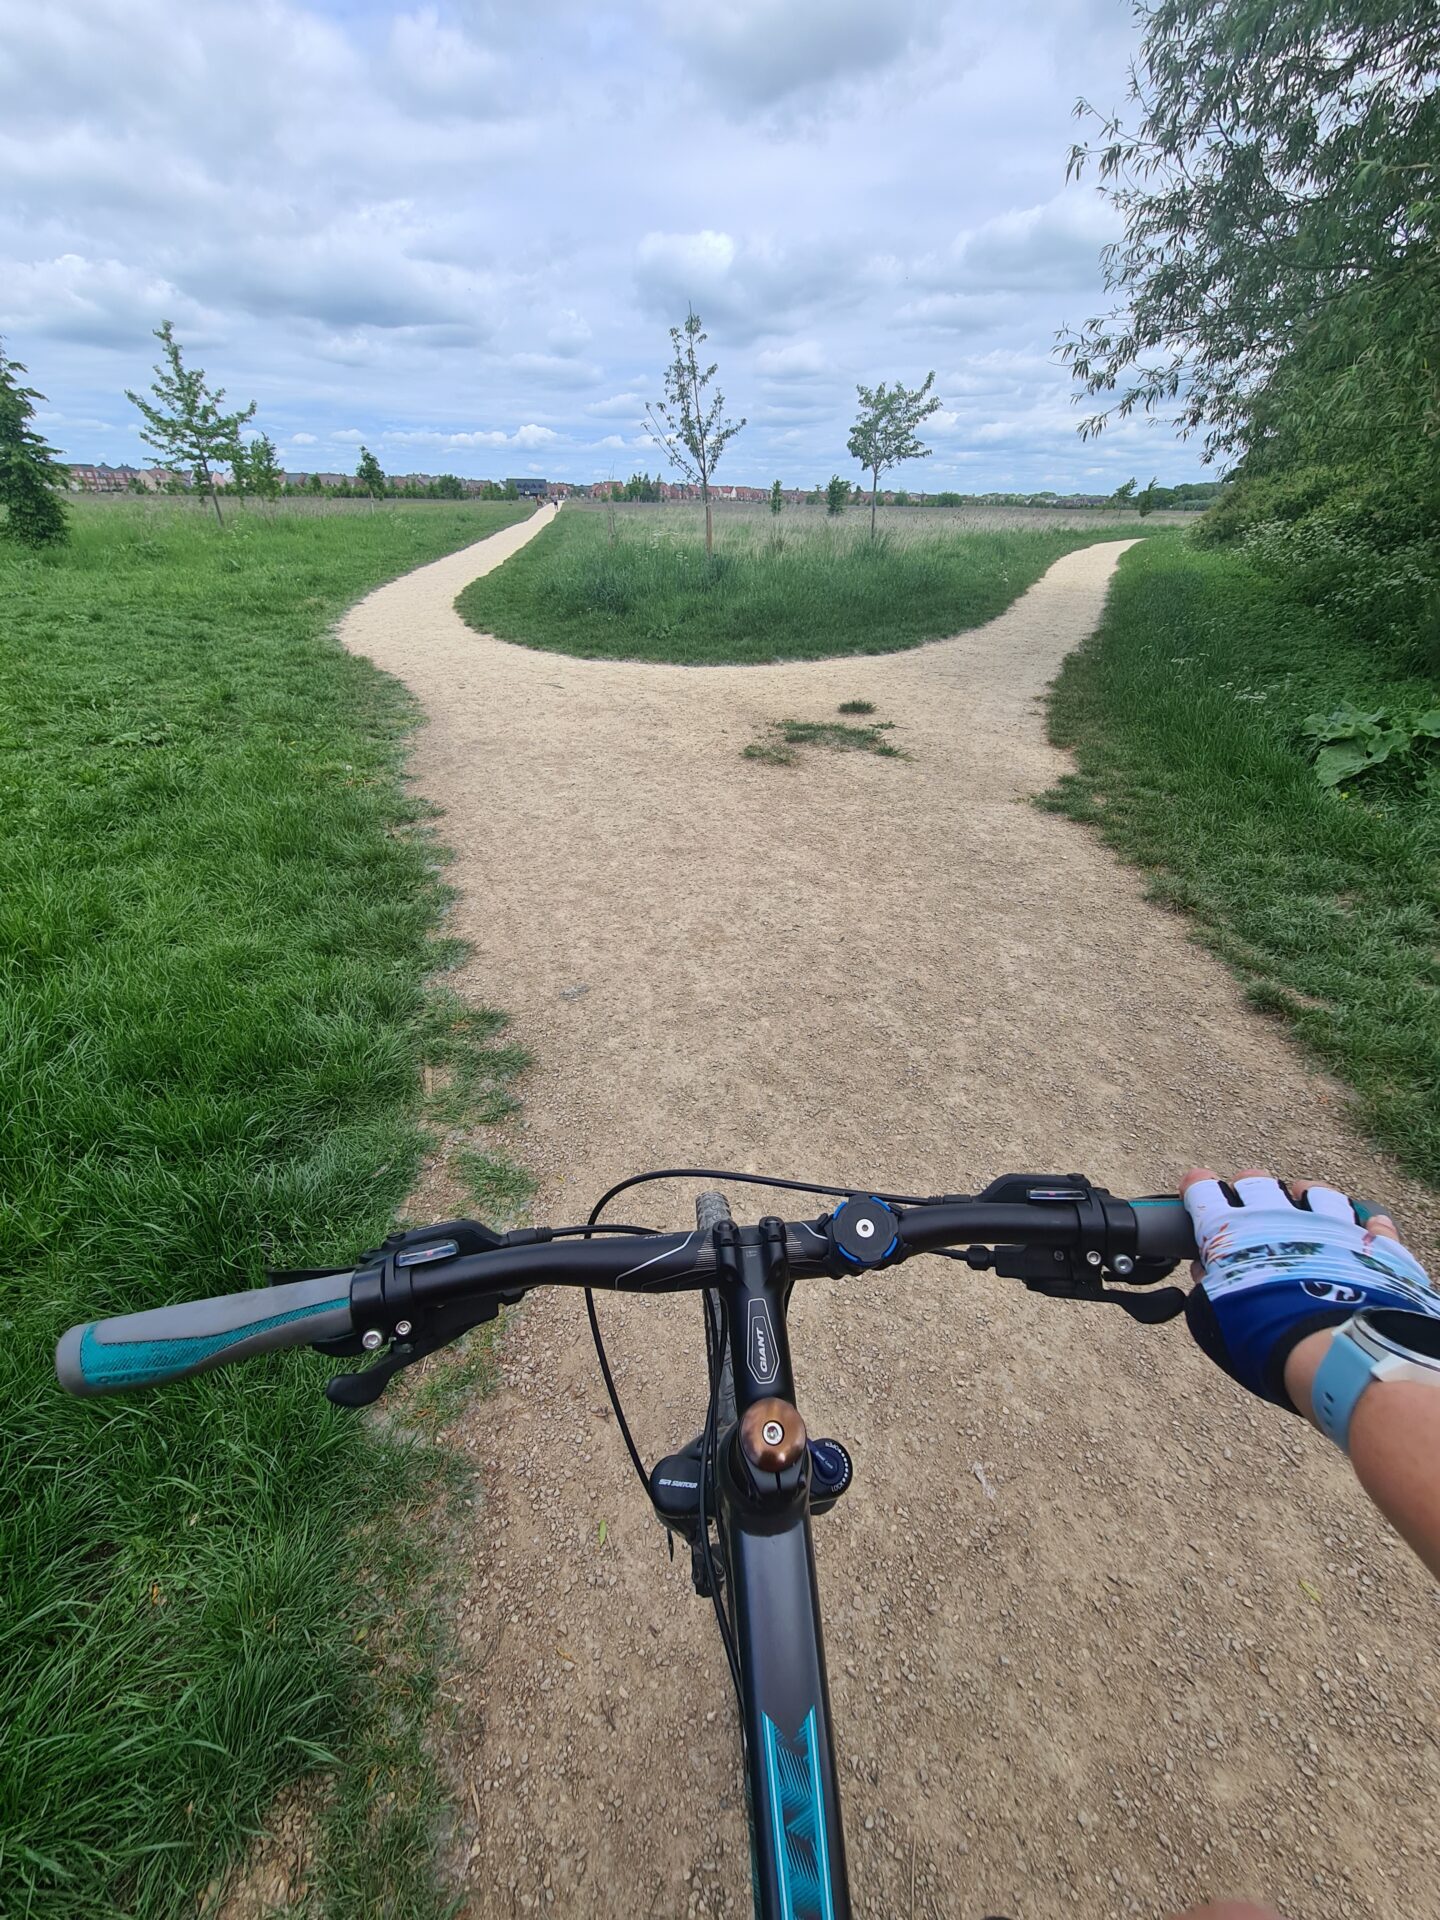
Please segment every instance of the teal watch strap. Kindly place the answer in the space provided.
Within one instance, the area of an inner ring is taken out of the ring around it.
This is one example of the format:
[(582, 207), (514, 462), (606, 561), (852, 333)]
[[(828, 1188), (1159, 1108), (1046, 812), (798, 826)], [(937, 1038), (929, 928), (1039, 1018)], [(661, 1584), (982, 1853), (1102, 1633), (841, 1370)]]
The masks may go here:
[(1329, 1439), (1348, 1455), (1348, 1436), (1355, 1405), (1373, 1378), (1377, 1363), (1376, 1358), (1350, 1338), (1348, 1323), (1337, 1330), (1315, 1375), (1312, 1387), (1312, 1405), (1317, 1423)]

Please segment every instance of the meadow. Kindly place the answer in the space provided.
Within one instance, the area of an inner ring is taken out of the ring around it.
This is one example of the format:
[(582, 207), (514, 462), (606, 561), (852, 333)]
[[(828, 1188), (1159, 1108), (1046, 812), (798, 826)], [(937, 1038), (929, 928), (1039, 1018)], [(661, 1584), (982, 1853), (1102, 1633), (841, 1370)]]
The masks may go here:
[(1303, 601), (1291, 580), (1259, 572), (1242, 553), (1165, 540), (1146, 543), (1122, 558), (1100, 628), (1064, 663), (1050, 706), (1052, 738), (1077, 754), (1077, 768), (1048, 798), (1048, 805), (1092, 824), (1110, 844), (1154, 873), (1153, 897), (1192, 916), (1203, 937), (1235, 968), (1255, 1005), (1284, 1019), (1311, 1053), (1356, 1088), (1362, 1120), (1408, 1169), (1440, 1186), (1440, 754), (1433, 746), (1387, 760), (1347, 791), (1318, 781), (1306, 719), (1341, 708), (1416, 714), (1440, 707), (1440, 675), (1420, 644), (1400, 634), (1384, 641)]
[(973, 627), (1003, 611), (1062, 555), (1098, 540), (1134, 537), (1155, 525), (1132, 514), (1124, 524), (1100, 514), (1078, 524), (1055, 524), (1040, 510), (889, 509), (873, 542), (867, 516), (852, 508), (834, 520), (818, 508), (717, 508), (714, 556), (705, 555), (698, 506), (565, 506), (554, 526), (501, 569), (465, 588), (456, 605), (468, 624), (506, 639), (574, 655), (689, 664), (743, 664), (900, 650)]
[(330, 1407), (320, 1392), (329, 1366), (307, 1357), (202, 1376), (168, 1392), (80, 1403), (58, 1390), (50, 1356), (69, 1323), (259, 1282), (264, 1266), (347, 1264), (385, 1234), (419, 1164), (423, 1066), (455, 1071), (500, 1114), (519, 1057), (496, 1042), (501, 1018), (472, 1012), (464, 1029), (426, 981), (452, 955), (436, 933), (444, 901), (421, 813), (402, 785), (401, 742), (412, 716), (399, 686), (342, 651), (329, 629), (344, 606), (377, 583), (515, 521), (524, 508), (446, 503), (234, 514), (223, 533), (192, 502), (120, 501), (79, 505), (69, 548), (41, 557), (0, 553), (0, 1060), (3, 1064), (0, 1355), (0, 1558), (6, 1574), (0, 1621), (0, 1912), (104, 1920), (213, 1912), (221, 1874), (282, 1788), (318, 1769), (326, 1784), (313, 1893), (330, 1911), (428, 1914), (431, 1810), (415, 1733), (428, 1685), (410, 1609), (411, 1497), (434, 1494), (443, 1464), (432, 1449)]

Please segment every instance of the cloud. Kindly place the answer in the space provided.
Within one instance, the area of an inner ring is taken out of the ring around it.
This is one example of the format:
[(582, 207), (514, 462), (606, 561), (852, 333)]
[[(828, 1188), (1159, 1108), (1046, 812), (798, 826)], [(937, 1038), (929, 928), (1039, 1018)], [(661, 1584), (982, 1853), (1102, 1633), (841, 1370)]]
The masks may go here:
[(589, 403), (585, 410), (588, 414), (601, 418), (620, 418), (643, 417), (647, 402), (647, 396), (636, 391), (612, 395), (605, 399)]
[(290, 435), (290, 444), (307, 446), (316, 444), (317, 436), (304, 432), (296, 432)]
[(696, 83), (737, 115), (763, 110), (795, 97), (812, 99), (842, 81), (854, 80), (889, 68), (917, 43), (932, 39), (937, 8), (923, 0), (746, 0), (724, 0), (718, 5), (697, 8), (690, 0), (675, 0), (663, 13), (670, 38), (685, 60)]
[(818, 340), (800, 340), (781, 346), (763, 349), (755, 357), (755, 368), (762, 380), (789, 384), (833, 377), (835, 369), (831, 355)]
[(602, 369), (594, 364), (554, 354), (522, 352), (511, 357), (510, 365), (517, 373), (538, 384), (563, 388), (591, 388), (602, 376)]
[(722, 323), (729, 339), (748, 343), (797, 323), (822, 309), (830, 315), (861, 302), (866, 290), (865, 272), (855, 264), (854, 252), (835, 242), (811, 242), (788, 246), (762, 234), (739, 241), (727, 232), (704, 229), (697, 232), (650, 232), (642, 238), (637, 253), (635, 278), (638, 297), (644, 309), (678, 322), (691, 305), (708, 325)]
[(154, 342), (146, 339), (161, 318), (171, 317), (193, 337), (210, 333), (218, 318), (161, 275), (113, 258), (94, 259), (67, 252), (55, 258), (16, 264), (0, 278), (0, 330), (30, 333), (91, 346), (108, 347), (141, 343), (159, 353)]
[(1123, 224), (1106, 201), (1090, 189), (1073, 187), (1041, 205), (1003, 213), (966, 235), (957, 245), (957, 267), (969, 285), (984, 284), (1011, 292), (1044, 288), (1062, 291), (1093, 286), (1100, 250), (1123, 232)]
[(514, 111), (520, 79), (511, 63), (497, 55), (493, 48), (480, 45), (462, 29), (441, 20), (434, 6), (415, 13), (398, 15), (391, 23), (386, 64), (389, 86), (395, 96), (426, 112), (499, 117)]

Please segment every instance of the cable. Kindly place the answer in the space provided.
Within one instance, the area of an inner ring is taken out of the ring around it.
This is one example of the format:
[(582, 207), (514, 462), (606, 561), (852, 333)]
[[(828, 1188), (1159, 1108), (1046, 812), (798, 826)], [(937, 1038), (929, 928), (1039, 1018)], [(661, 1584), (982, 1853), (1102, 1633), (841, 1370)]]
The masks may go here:
[(649, 1477), (624, 1415), (598, 1324), (593, 1290), (587, 1287), (584, 1291), (585, 1302), (595, 1348), (607, 1392), (620, 1432), (647, 1498), (652, 1498)]
[(668, 1179), (689, 1178), (705, 1178), (829, 1196), (876, 1198), (889, 1204), (923, 1206), (937, 1203), (943, 1196), (922, 1196), (877, 1192), (869, 1185), (824, 1184), (707, 1167), (682, 1167), (651, 1171), (628, 1178), (611, 1187), (596, 1204), (591, 1215), (591, 1223), (597, 1222), (604, 1210), (615, 1197), (635, 1186)]
[(663, 1230), (651, 1227), (626, 1224), (589, 1223), (585, 1224), (544, 1230), (547, 1239), (574, 1237), (588, 1238), (598, 1233), (603, 1233), (650, 1237), (659, 1237)]

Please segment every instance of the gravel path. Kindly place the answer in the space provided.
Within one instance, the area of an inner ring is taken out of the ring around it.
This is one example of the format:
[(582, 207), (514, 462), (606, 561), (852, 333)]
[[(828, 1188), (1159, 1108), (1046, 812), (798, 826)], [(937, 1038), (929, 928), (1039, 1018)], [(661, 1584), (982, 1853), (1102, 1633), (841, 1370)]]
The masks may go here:
[[(1387, 1196), (1422, 1254), (1436, 1254), (1440, 1216), (1350, 1129), (1341, 1092), (1244, 1003), (1232, 978), (1082, 829), (1026, 804), (1066, 763), (1045, 741), (1039, 703), (1063, 656), (1095, 626), (1122, 542), (1071, 553), (988, 627), (906, 654), (759, 668), (685, 669), (573, 660), (477, 636), (451, 610), (459, 588), (545, 528), (546, 514), (378, 590), (344, 622), (343, 641), (409, 683), (430, 715), (412, 762), (454, 852), (458, 928), (474, 945), (460, 989), (506, 1009), (536, 1060), (513, 1150), (542, 1180), (535, 1217), (578, 1219), (606, 1183), (651, 1165), (704, 1162), (929, 1190), (967, 1190), (1002, 1169), (1084, 1170), (1122, 1192), (1168, 1189), (1187, 1161), (1329, 1170), (1356, 1190)], [(1437, 1594), (1316, 1435), (1231, 1389), (1174, 1324), (1157, 1330), (929, 1260), (882, 1284), (811, 1284), (791, 1312), (798, 1392), (811, 1432), (840, 1436), (856, 1457), (856, 1487), (816, 1529), (857, 1913), (893, 1916), (1147, 1916), (1222, 1893), (1267, 1899), (1296, 1920), (1437, 1911)], [(467, 1411), (455, 1434), (483, 1472), (461, 1615), (448, 1762), (461, 1812), (452, 1864), (464, 1914), (748, 1914), (745, 1824), (727, 1679), (711, 1618), (646, 1508), (605, 1405), (577, 1296), (540, 1296), (510, 1319), (499, 1390)], [(702, 1404), (698, 1306), (604, 1302), (621, 1387), (647, 1458), (688, 1439)], [(739, 750), (776, 718), (828, 719), (849, 698), (872, 700), (909, 759), (808, 751), (795, 770), (743, 761)], [(668, 1225), (690, 1215), (690, 1193), (656, 1190), (640, 1217)], [(451, 1205), (444, 1165), (432, 1168), (420, 1204)]]

